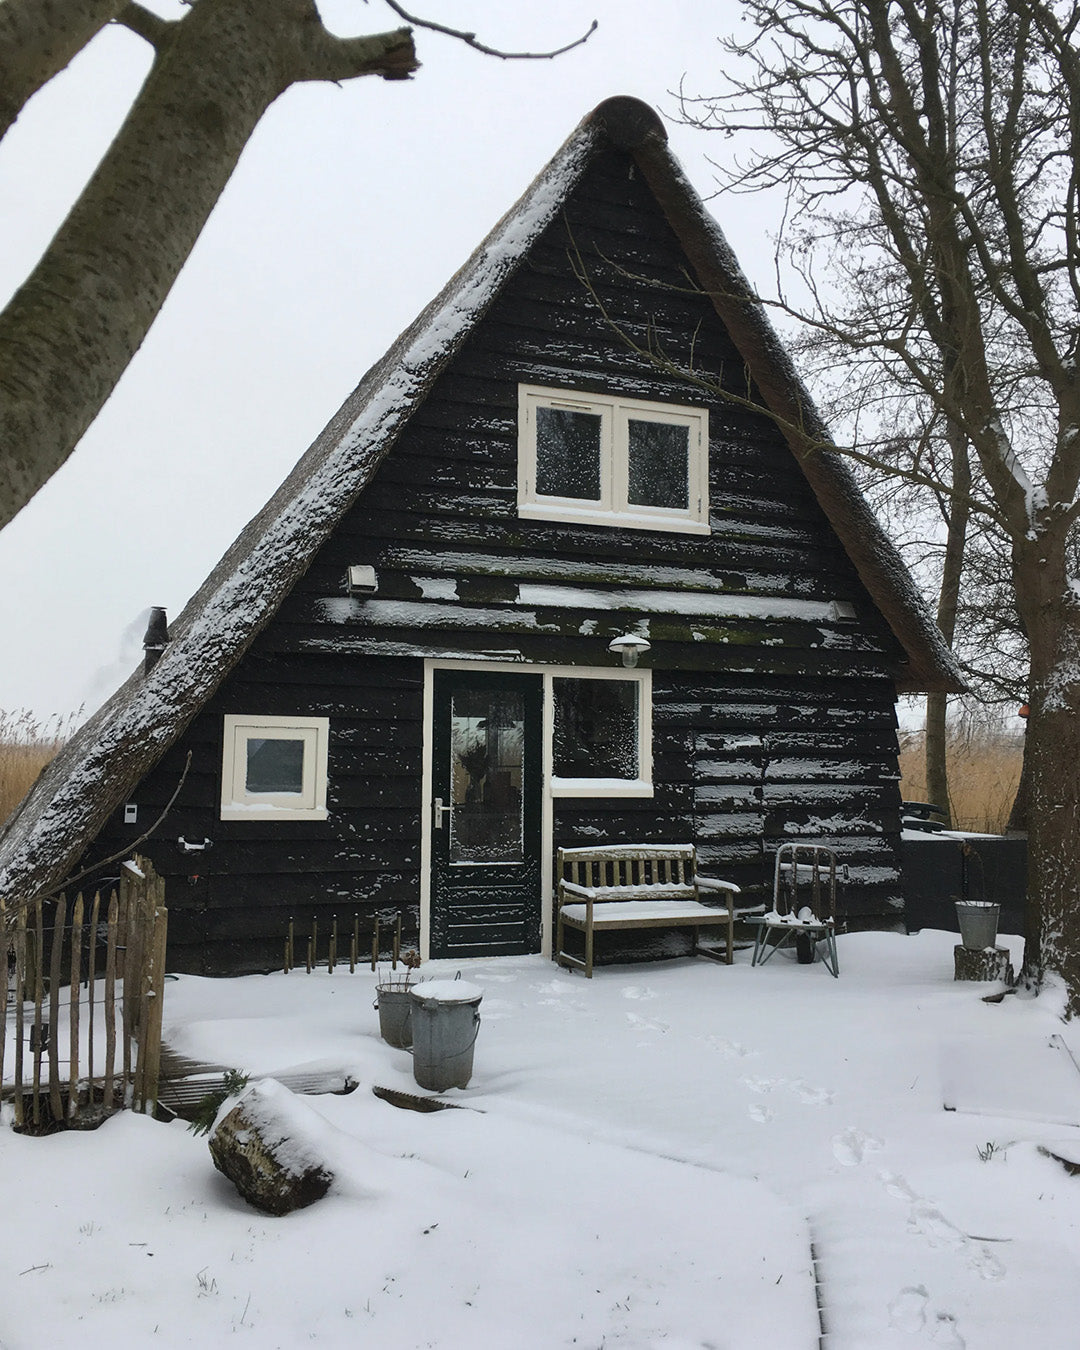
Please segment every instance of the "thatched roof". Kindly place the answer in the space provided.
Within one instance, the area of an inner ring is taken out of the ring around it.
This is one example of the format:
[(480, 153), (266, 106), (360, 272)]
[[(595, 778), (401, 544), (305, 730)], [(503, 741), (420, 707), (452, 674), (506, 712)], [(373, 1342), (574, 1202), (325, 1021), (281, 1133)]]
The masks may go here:
[(669, 150), (662, 122), (645, 103), (614, 97), (588, 115), (522, 197), (442, 291), (362, 380), (262, 511), (251, 520), (171, 628), (171, 642), (150, 674), (137, 673), (84, 725), (51, 764), (0, 834), (0, 892), (9, 907), (60, 887), (110, 815), (206, 704), (277, 610), (295, 581), (370, 480), (407, 420), (539, 235), (556, 216), (595, 152), (614, 144), (633, 156), (794, 451), (804, 474), (868, 590), (908, 657), (903, 691), (962, 690), (962, 679), (899, 555), (863, 499), (842, 456), (828, 449), (828, 433), (722, 234)]

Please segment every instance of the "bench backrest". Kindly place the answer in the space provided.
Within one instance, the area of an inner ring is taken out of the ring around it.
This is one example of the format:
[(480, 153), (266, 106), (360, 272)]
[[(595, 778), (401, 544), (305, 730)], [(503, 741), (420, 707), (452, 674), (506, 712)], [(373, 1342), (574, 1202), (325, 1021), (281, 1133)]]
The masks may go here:
[(616, 845), (595, 848), (585, 847), (562, 848), (558, 849), (558, 876), (564, 880), (588, 887), (607, 887), (656, 885), (683, 886), (692, 891), (696, 869), (694, 845)]

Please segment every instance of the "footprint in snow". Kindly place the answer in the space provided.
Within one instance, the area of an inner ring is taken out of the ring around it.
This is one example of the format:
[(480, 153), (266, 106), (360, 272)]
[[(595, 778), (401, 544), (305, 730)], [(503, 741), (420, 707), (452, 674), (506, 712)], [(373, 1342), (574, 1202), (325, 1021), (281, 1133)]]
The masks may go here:
[(701, 1038), (706, 1044), (731, 1058), (746, 1058), (756, 1056), (758, 1052), (737, 1042), (711, 1034)]
[(884, 1169), (879, 1175), (887, 1193), (895, 1198), (913, 1202), (919, 1198), (902, 1175)]
[(753, 1104), (748, 1109), (748, 1113), (751, 1119), (759, 1123), (768, 1123), (774, 1119), (774, 1113), (770, 1108), (757, 1104)]
[(652, 1000), (658, 997), (656, 991), (648, 987), (642, 986), (630, 986), (623, 989), (623, 997), (628, 999), (643, 1000)]
[(967, 1245), (969, 1239), (935, 1207), (924, 1201), (919, 1201), (913, 1205), (908, 1221), (909, 1231), (925, 1237), (931, 1246), (945, 1246), (957, 1249)]
[(810, 1105), (830, 1105), (833, 1100), (833, 1093), (827, 1089), (813, 1087), (801, 1079), (790, 1084), (791, 1091), (803, 1102)]
[(938, 1313), (936, 1317), (935, 1326), (930, 1338), (933, 1344), (940, 1347), (944, 1350), (966, 1350), (966, 1340), (958, 1333), (955, 1316), (945, 1313)]
[(915, 1334), (925, 1326), (928, 1297), (927, 1290), (922, 1286), (911, 1286), (901, 1289), (888, 1305), (889, 1323), (891, 1327), (908, 1334)]
[(631, 1026), (637, 1029), (664, 1032), (669, 1029), (669, 1025), (657, 1020), (646, 1018), (629, 1012), (625, 1014)]
[(763, 1094), (773, 1091), (777, 1088), (787, 1086), (787, 1081), (783, 1079), (774, 1079), (754, 1077), (743, 1077), (740, 1081), (745, 1086), (756, 1093)]
[(996, 1281), (1004, 1278), (1007, 1272), (1005, 1265), (990, 1251), (984, 1247), (978, 1247), (969, 1259), (969, 1266), (983, 1279), (989, 1281)]
[(534, 983), (530, 986), (532, 991), (538, 994), (553, 995), (564, 995), (570, 992), (568, 984), (558, 980), (549, 980)]
[(884, 1146), (883, 1141), (854, 1127), (849, 1128), (833, 1136), (832, 1143), (833, 1155), (844, 1166), (856, 1166), (862, 1162), (866, 1153), (881, 1150)]

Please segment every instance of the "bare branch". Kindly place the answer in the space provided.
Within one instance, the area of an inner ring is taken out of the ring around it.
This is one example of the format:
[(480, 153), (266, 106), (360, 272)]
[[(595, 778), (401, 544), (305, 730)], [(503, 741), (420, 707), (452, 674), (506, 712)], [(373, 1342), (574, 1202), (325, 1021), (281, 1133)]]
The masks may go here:
[(167, 20), (147, 9), (142, 5), (132, 0), (121, 8), (114, 21), (140, 36), (157, 49), (161, 47), (168, 33), (174, 26), (174, 21)]
[(93, 873), (112, 863), (128, 856), (141, 844), (153, 835), (169, 814), (183, 787), (191, 766), (192, 752), (188, 750), (184, 766), (175, 789), (161, 812), (147, 830), (119, 851), (95, 863), (76, 874), (67, 878), (54, 889), (58, 891), (69, 889)]
[(390, 80), (407, 80), (419, 67), (410, 29), (405, 28), (381, 33), (341, 38), (330, 33), (317, 18), (305, 25), (299, 41), (295, 78), (299, 80), (341, 81), (371, 74)]
[(598, 20), (593, 20), (587, 31), (580, 37), (562, 47), (544, 52), (508, 52), (487, 45), (479, 41), (475, 32), (457, 29), (418, 17), (406, 11), (397, 0), (385, 0), (386, 4), (404, 21), (417, 27), (451, 37), (484, 54), (506, 60), (543, 60), (552, 59), (586, 43), (598, 27)]

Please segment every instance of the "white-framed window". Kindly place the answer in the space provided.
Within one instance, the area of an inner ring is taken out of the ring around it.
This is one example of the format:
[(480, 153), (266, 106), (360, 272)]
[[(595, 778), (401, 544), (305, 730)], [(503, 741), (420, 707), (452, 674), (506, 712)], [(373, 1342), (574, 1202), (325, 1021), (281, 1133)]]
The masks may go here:
[(599, 797), (652, 795), (651, 670), (631, 672), (586, 671), (576, 667), (550, 672), (551, 742), (551, 789), (554, 796)]
[(221, 819), (326, 819), (329, 719), (324, 717), (245, 716), (229, 714), (224, 717), (221, 811)]
[(700, 534), (709, 533), (708, 472), (708, 409), (654, 403), (626, 398), (523, 385), (519, 387), (518, 511), (522, 517)]

